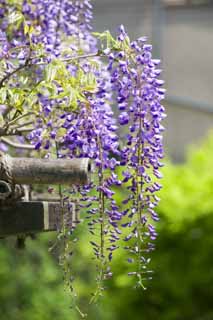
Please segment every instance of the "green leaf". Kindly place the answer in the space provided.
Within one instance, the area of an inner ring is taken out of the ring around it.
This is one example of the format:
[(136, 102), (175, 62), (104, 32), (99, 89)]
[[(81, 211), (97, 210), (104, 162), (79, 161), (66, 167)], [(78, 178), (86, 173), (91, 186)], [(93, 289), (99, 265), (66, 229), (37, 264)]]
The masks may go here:
[(34, 105), (36, 105), (38, 100), (38, 97), (34, 95), (31, 95), (28, 99), (28, 105), (30, 109), (32, 107), (34, 110)]
[(62, 138), (66, 133), (66, 129), (64, 128), (59, 128), (57, 132), (57, 138)]
[(100, 40), (103, 46), (104, 42), (107, 48), (111, 48), (115, 46), (116, 46), (117, 42), (113, 37), (109, 31), (107, 30), (102, 33), (96, 33), (98, 32), (93, 33), (94, 36), (100, 39)]
[(45, 77), (46, 81), (51, 82), (56, 76), (58, 67), (57, 66), (57, 65), (50, 64), (46, 67), (45, 72)]
[(24, 27), (24, 33), (25, 35), (29, 33), (30, 28), (28, 24), (25, 24)]
[(2, 104), (4, 104), (7, 98), (7, 89), (5, 88), (1, 88), (0, 91), (0, 100)]
[(0, 127), (2, 127), (4, 123), (4, 120), (3, 115), (0, 114)]
[(22, 13), (20, 12), (13, 11), (9, 13), (8, 18), (8, 22), (9, 24), (13, 24), (20, 25), (20, 23), (24, 21), (24, 17)]

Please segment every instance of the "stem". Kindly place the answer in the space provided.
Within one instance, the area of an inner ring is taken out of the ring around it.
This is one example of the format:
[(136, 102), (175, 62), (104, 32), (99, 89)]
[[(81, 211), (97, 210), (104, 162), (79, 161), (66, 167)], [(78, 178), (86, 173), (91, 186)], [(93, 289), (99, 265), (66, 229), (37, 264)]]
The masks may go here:
[[(29, 46), (25, 45), (19, 45), (21, 46), (17, 46), (8, 50), (7, 54), (11, 52), (11, 53), (16, 51), (19, 50), (27, 48), (29, 48)], [(4, 60), (2, 59), (7, 58), (7, 55), (5, 55), (1, 57), (0, 60)], [(13, 58), (16, 59), (16, 58), (17, 57)]]
[[(137, 187), (136, 194), (137, 216), (137, 236), (138, 258), (138, 271), (137, 275), (139, 280), (138, 282), (141, 287), (145, 289), (145, 288), (142, 282), (141, 273), (141, 256), (143, 240), (141, 235), (142, 229), (142, 202), (141, 197), (143, 186), (143, 177), (139, 175), (139, 167), (144, 165), (142, 164), (144, 164), (141, 156), (143, 152), (144, 146), (144, 142), (142, 138), (142, 133), (144, 122), (141, 116), (142, 109), (142, 105), (140, 103), (139, 112), (139, 128), (137, 136), (137, 140), (138, 148), (137, 153), (138, 161), (138, 165), (136, 169), (136, 177)], [(136, 79), (136, 83), (138, 87), (140, 91), (142, 87), (142, 84), (140, 80), (140, 76), (138, 73), (138, 77), (139, 81), (137, 80)]]
[[(36, 57), (32, 57), (32, 58), (27, 59), (24, 65), (19, 66), (19, 67), (8, 74), (4, 77), (3, 78), (0, 82), (0, 88), (3, 86), (4, 82), (10, 78), (12, 76), (22, 70), (28, 67), (45, 65), (48, 65), (50, 62), (31, 63), (30, 62), (31, 60), (36, 59)], [(98, 51), (97, 52), (83, 55), (74, 56), (69, 58), (59, 59), (59, 61), (64, 62), (69, 62), (75, 60), (84, 59), (92, 57), (101, 56), (105, 56)]]
[(87, 316), (87, 314), (84, 314), (76, 304), (75, 308), (82, 318), (86, 318)]
[(20, 71), (28, 66), (28, 63), (24, 63), (26, 64), (20, 66), (16, 69), (9, 73), (4, 77), (3, 78), (0, 82), (0, 87), (1, 89), (5, 81), (9, 79), (11, 76)]
[(29, 54), (24, 64), (24, 65), (19, 66), (19, 67), (8, 74), (4, 77), (3, 78), (0, 82), (0, 89), (3, 86), (4, 82), (10, 78), (11, 76), (25, 68), (30, 65), (29, 63), (31, 58), (31, 54), (32, 52), (30, 46), (29, 48)]
[(0, 128), (0, 137), (5, 136), (17, 136), (15, 135), (21, 136), (23, 133), (32, 131), (33, 129), (33, 127), (28, 128), (26, 127), (22, 128), (16, 127), (18, 128), (9, 128), (11, 129), (4, 128)]
[(32, 121), (28, 121), (28, 122), (16, 125), (17, 126), (13, 129), (19, 130), (17, 129), (23, 128), (22, 131), (24, 128), (22, 127), (26, 127), (35, 123)]
[[(101, 292), (103, 280), (104, 280), (104, 274), (105, 254), (104, 255), (105, 244), (104, 232), (105, 224), (105, 203), (104, 194), (102, 190), (100, 190), (99, 192), (99, 196), (100, 216), (100, 237), (101, 241), (100, 246), (100, 268), (99, 273), (98, 286), (96, 295), (99, 296)], [(99, 186), (102, 186), (103, 188), (103, 162), (102, 145), (100, 137), (98, 135), (98, 141), (100, 157), (101, 165), (99, 173)]]
[[(62, 187), (60, 183), (58, 186), (58, 192), (60, 199), (60, 205), (62, 210), (61, 221), (61, 229), (64, 236), (65, 236), (65, 233), (66, 229), (65, 231), (64, 215), (64, 203), (63, 198)], [(56, 150), (56, 156), (58, 160), (59, 157), (59, 153), (58, 144), (59, 143), (55, 142)], [(64, 249), (65, 247), (65, 241), (64, 243)], [(64, 240), (66, 239), (63, 236)]]
[[(63, 195), (62, 189), (62, 185), (60, 183), (58, 186), (58, 192), (60, 200), (61, 218), (61, 227), (59, 235), (61, 234), (62, 236), (62, 241), (63, 251), (60, 257), (60, 263), (62, 267), (64, 275), (64, 281), (68, 288), (70, 288), (69, 270), (70, 268), (69, 263), (67, 260), (67, 256), (69, 256), (69, 243), (67, 239), (67, 231), (65, 217), (65, 209)], [(57, 142), (55, 142), (56, 150), (56, 154), (57, 160), (59, 157), (59, 147)]]
[(94, 53), (81, 55), (75, 56), (68, 58), (61, 59), (62, 62), (67, 62), (75, 60), (83, 59), (87, 58), (100, 56), (100, 57), (102, 56), (100, 51), (98, 51)]
[[(104, 195), (102, 190), (100, 190), (99, 193), (99, 203), (100, 209), (101, 229), (100, 233), (101, 241), (101, 259), (104, 258), (104, 212), (105, 208), (104, 203)], [(102, 162), (103, 160), (101, 147), (100, 145), (99, 150), (100, 154), (101, 166), (99, 173), (100, 174), (99, 181), (99, 186), (103, 186), (103, 173)]]
[(1, 141), (10, 146), (15, 148), (24, 149), (33, 150), (36, 148), (32, 145), (24, 144), (20, 144), (12, 141), (4, 137), (0, 137), (0, 141)]
[[(101, 55), (99, 51), (98, 52), (87, 54), (74, 56), (69, 58), (59, 59), (59, 61), (64, 62), (70, 62), (76, 60), (84, 59), (92, 57), (102, 56), (104, 55)], [(31, 65), (38, 66), (43, 65), (47, 65), (51, 62), (39, 62)]]
[(29, 132), (35, 129), (32, 127), (26, 128), (28, 127), (25, 127), (21, 129), (19, 128), (16, 129), (17, 133), (17, 135), (21, 135), (26, 132)]
[[(35, 114), (33, 112), (29, 112), (24, 114), (23, 114), (18, 117), (16, 117), (16, 118), (12, 120), (7, 123), (7, 127), (8, 127), (15, 123), (21, 119), (30, 115), (31, 115)], [(30, 122), (31, 125), (33, 122)], [(20, 124), (19, 127), (21, 126)], [(25, 123), (24, 125), (26, 125)]]
[[(99, 234), (100, 240), (100, 269), (98, 265), (97, 268), (99, 268), (98, 272), (99, 276), (98, 274), (97, 288), (89, 303), (90, 304), (97, 300), (100, 295), (101, 295), (102, 285), (104, 278), (104, 271), (105, 257), (104, 253), (105, 245), (104, 231), (105, 225), (105, 198), (104, 194), (102, 190), (99, 190), (99, 207), (100, 213), (99, 211), (100, 223), (100, 236)], [(103, 165), (102, 167), (103, 162), (102, 145), (100, 137), (98, 135), (97, 139), (97, 143), (99, 147), (99, 151), (101, 164), (99, 171), (99, 186), (103, 187), (103, 183), (104, 179), (103, 174)]]

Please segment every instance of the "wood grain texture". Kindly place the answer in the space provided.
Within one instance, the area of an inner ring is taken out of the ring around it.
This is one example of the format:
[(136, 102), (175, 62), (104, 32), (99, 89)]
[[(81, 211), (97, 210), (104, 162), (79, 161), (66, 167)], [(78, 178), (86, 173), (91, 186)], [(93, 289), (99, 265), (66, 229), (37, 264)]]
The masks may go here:
[(9, 159), (12, 176), (15, 183), (20, 184), (66, 184), (70, 185), (74, 184), (78, 184), (80, 185), (85, 184), (89, 181), (89, 177), (91, 170), (91, 165), (89, 159), (85, 158), (79, 159), (54, 159), (20, 158), (14, 158), (10, 157)]
[[(39, 201), (35, 202), (17, 202), (14, 206), (8, 207), (0, 207), (0, 237), (3, 237), (13, 235), (33, 233), (48, 231), (54, 231), (59, 229), (61, 224), (61, 218), (62, 212), (60, 203), (56, 202), (46, 202)], [(69, 204), (69, 211), (65, 204), (66, 221), (68, 226), (69, 226), (70, 230), (74, 228), (79, 221), (78, 212), (75, 203), (72, 203), (71, 206)]]

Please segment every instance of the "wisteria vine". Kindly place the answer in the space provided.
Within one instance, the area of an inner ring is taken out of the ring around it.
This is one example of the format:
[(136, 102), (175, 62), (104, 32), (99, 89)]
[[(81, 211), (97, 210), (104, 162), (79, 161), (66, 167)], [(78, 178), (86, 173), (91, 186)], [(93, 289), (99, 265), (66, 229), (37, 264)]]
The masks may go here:
[[(114, 252), (119, 248), (125, 248), (130, 266), (128, 274), (136, 277), (138, 285), (144, 287), (144, 279), (148, 278), (149, 252), (154, 249), (154, 242), (157, 234), (153, 223), (159, 219), (155, 209), (159, 201), (156, 193), (162, 186), (157, 182), (162, 176), (161, 172), (163, 153), (162, 133), (164, 129), (161, 122), (165, 117), (165, 110), (161, 103), (165, 93), (164, 82), (158, 78), (162, 70), (158, 68), (160, 61), (152, 58), (152, 46), (147, 43), (147, 39), (143, 37), (131, 42), (123, 26), (120, 26), (117, 37), (113, 38), (108, 31), (101, 34), (91, 32), (92, 6), (89, 0), (32, 0), (12, 1), (0, 0), (0, 101), (2, 113), (0, 120), (0, 148), (5, 151), (8, 145), (12, 146), (12, 142), (3, 136), (12, 136), (39, 151), (42, 156), (46, 157), (77, 158), (86, 157), (92, 159), (95, 167), (96, 177), (89, 185), (81, 187), (77, 186), (63, 193), (63, 187), (60, 191), (62, 201), (72, 201), (73, 197), (77, 198), (90, 233), (92, 246), (97, 266), (97, 292), (93, 295), (92, 300), (97, 298), (103, 291), (105, 280), (113, 275), (110, 265)], [(68, 225), (63, 224), (62, 237), (65, 241), (65, 247), (70, 251), (69, 242), (73, 234)], [(117, 201), (115, 196), (117, 187), (122, 188), (124, 195), (122, 202)], [(62, 252), (63, 262), (66, 266), (66, 252)]]

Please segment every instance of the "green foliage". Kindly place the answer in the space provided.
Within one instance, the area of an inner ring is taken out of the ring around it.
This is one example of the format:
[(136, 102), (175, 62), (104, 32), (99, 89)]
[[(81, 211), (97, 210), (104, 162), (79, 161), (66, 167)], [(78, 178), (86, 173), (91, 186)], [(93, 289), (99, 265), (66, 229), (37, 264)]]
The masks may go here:
[(99, 39), (101, 44), (101, 49), (108, 48), (115, 50), (120, 50), (120, 49), (129, 51), (130, 53), (130, 41), (129, 37), (127, 37), (121, 42), (116, 40), (111, 34), (108, 30), (107, 30), (102, 33), (94, 32), (93, 31), (93, 35)]
[(18, 27), (20, 27), (20, 25), (23, 21), (24, 20), (24, 16), (19, 12), (11, 11), (8, 16), (8, 22), (10, 26), (10, 24), (13, 25), (15, 24)]
[[(127, 269), (127, 263), (124, 258), (124, 253), (122, 249), (114, 259), (112, 269), (116, 275), (107, 283), (108, 289), (99, 306), (92, 305), (88, 306), (88, 300), (94, 287), (94, 273), (91, 260), (91, 250), (88, 245), (88, 238), (85, 226), (80, 226), (74, 235), (80, 239), (71, 259), (72, 273), (77, 275), (75, 283), (80, 296), (80, 308), (87, 313), (89, 320), (133, 320), (148, 320), (152, 319), (165, 320), (211, 320), (213, 316), (212, 308), (213, 290), (211, 284), (213, 280), (213, 273), (212, 269), (213, 259), (212, 253), (213, 241), (212, 233), (213, 225), (213, 173), (211, 169), (213, 156), (213, 135), (211, 135), (199, 149), (190, 148), (186, 163), (181, 165), (174, 165), (170, 163), (164, 170), (164, 188), (161, 194), (162, 200), (159, 208), (161, 219), (159, 226), (159, 236), (156, 250), (153, 254), (150, 268), (154, 271), (153, 280), (147, 284), (147, 291), (132, 289), (132, 279), (124, 274)], [(57, 320), (80, 319), (80, 315), (69, 308), (71, 304), (70, 297), (63, 291), (61, 273), (57, 264), (48, 254), (47, 245), (48, 234), (33, 241), (28, 239), (26, 249), (22, 251), (14, 250), (12, 244), (0, 243), (0, 308), (1, 320), (42, 320), (48, 320), (53, 318)], [(116, 196), (122, 198), (122, 191), (117, 190)]]
[[(213, 224), (213, 214), (197, 219), (190, 223), (183, 226), (181, 230), (174, 232), (167, 228), (166, 222), (163, 227), (163, 221), (158, 241), (157, 250), (154, 252), (152, 260), (152, 268), (154, 271), (154, 276), (149, 286), (147, 291), (136, 292), (133, 288), (126, 289), (123, 283), (128, 285), (128, 278), (124, 279), (122, 285), (117, 281), (119, 277), (114, 279), (108, 292), (104, 305), (105, 309), (110, 306), (111, 314), (103, 319), (123, 319), (146, 320), (150, 319), (169, 320), (179, 320), (183, 319), (192, 320), (203, 320), (212, 319), (213, 314), (211, 304), (213, 296), (213, 291), (211, 285), (213, 278), (212, 267), (213, 259), (211, 254), (213, 242), (211, 235)], [(122, 275), (124, 266), (117, 262), (116, 267)]]
[(163, 189), (160, 193), (161, 201), (159, 209), (167, 219), (173, 230), (182, 228), (183, 224), (193, 221), (201, 216), (211, 214), (213, 209), (213, 175), (212, 171), (213, 155), (213, 132), (211, 132), (206, 140), (201, 147), (197, 149), (192, 146), (188, 151), (187, 161), (183, 164), (174, 166), (174, 165), (167, 163), (164, 169)]
[[(159, 233), (156, 250), (153, 254), (150, 268), (154, 271), (153, 278), (147, 285), (147, 291), (132, 289), (132, 279), (126, 275), (127, 267), (124, 251), (120, 250), (120, 254), (115, 257), (113, 261), (112, 270), (116, 275), (109, 283), (106, 295), (98, 309), (91, 307), (89, 319), (118, 320), (122, 319), (147, 320), (151, 319), (168, 320), (209, 320), (213, 318), (211, 303), (213, 296), (213, 291), (211, 285), (213, 278), (212, 266), (213, 262), (212, 252), (213, 240), (211, 235), (213, 226), (213, 173), (211, 169), (213, 158), (213, 134), (210, 134), (201, 147), (197, 148), (191, 147), (185, 164), (177, 165), (170, 164), (164, 168), (164, 187), (160, 195), (162, 199), (159, 208), (161, 219), (158, 227)], [(88, 281), (92, 281), (92, 276), (87, 276), (87, 280), (82, 276), (80, 283), (84, 297), (82, 301), (82, 309), (84, 304), (85, 295), (88, 291)], [(83, 259), (87, 258), (85, 252), (87, 246), (84, 238), (84, 243), (80, 246)], [(85, 269), (83, 265), (78, 265), (77, 270), (83, 275)], [(122, 191), (117, 190), (117, 197), (123, 197)]]
[(48, 254), (45, 238), (41, 241), (38, 239), (34, 241), (28, 239), (26, 249), (22, 250), (13, 249), (15, 244), (10, 242), (6, 244), (5, 242), (0, 243), (0, 257), (1, 261), (0, 270), (0, 308), (1, 320), (44, 320), (59, 319), (68, 320), (72, 315), (72, 319), (75, 319), (70, 308), (70, 298), (65, 292), (62, 284), (61, 273), (55, 262)]

